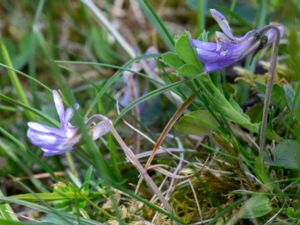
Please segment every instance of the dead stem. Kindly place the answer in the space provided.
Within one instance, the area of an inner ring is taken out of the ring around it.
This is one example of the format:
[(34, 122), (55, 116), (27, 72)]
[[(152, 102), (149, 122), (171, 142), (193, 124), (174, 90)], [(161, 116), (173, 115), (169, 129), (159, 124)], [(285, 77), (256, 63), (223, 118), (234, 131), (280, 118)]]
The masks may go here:
[(143, 177), (149, 186), (158, 197), (165, 208), (167, 210), (172, 213), (172, 208), (166, 200), (163, 195), (160, 191), (157, 186), (139, 161), (137, 159), (132, 151), (123, 140), (115, 129), (111, 120), (104, 116), (99, 114), (97, 114), (90, 117), (87, 122), (88, 123), (97, 119), (101, 120), (106, 122), (109, 127), (112, 134), (115, 138), (121, 147), (125, 154), (128, 159), (139, 172), (141, 176), (142, 177)]
[[(132, 100), (136, 100), (138, 98), (137, 94), (138, 92), (138, 88), (135, 84), (133, 74), (129, 74), (128, 77), (128, 84), (130, 93)], [(137, 154), (140, 152), (140, 148), (141, 138), (139, 134), (140, 133), (136, 133), (136, 136), (134, 148), (134, 153)], [(140, 111), (139, 106), (138, 106), (133, 109), (133, 112), (136, 118), (137, 122), (137, 129), (140, 129), (140, 123), (139, 125), (140, 119)]]
[(101, 10), (96, 6), (92, 0), (82, 0), (82, 1), (94, 14), (97, 18), (106, 28), (115, 38), (117, 41), (123, 48), (128, 54), (131, 58), (132, 58), (136, 57), (136, 54), (134, 50), (129, 44), (123, 37), (115, 28), (103, 14)]
[[(146, 163), (145, 168), (146, 172), (147, 170), (151, 164), (158, 150), (165, 139), (167, 135), (178, 119), (189, 105), (191, 104), (194, 99), (196, 95), (195, 94), (191, 94), (191, 95), (177, 110), (173, 115), (163, 130), (156, 142), (152, 150), (152, 152)], [(140, 178), (137, 185), (136, 192), (137, 193), (141, 184), (143, 178), (141, 176)]]

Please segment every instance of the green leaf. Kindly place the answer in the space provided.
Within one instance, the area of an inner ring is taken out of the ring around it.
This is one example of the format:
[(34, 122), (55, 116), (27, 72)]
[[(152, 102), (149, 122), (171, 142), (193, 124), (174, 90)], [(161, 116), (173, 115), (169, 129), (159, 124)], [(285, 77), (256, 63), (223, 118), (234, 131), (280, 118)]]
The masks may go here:
[[(285, 107), (286, 104), (285, 93), (284, 89), (280, 86), (276, 84), (274, 84), (272, 90), (271, 100), (274, 105), (281, 108)], [(259, 82), (256, 82), (256, 86), (259, 92), (261, 92), (264, 96), (266, 89), (266, 85)]]
[(300, 209), (295, 209), (291, 207), (290, 206), (287, 210), (287, 213), (288, 217), (298, 219), (300, 219)]
[(274, 160), (268, 158), (266, 161), (269, 164), (273, 166), (281, 167), (289, 169), (300, 169), (300, 144), (298, 141), (292, 140), (285, 140), (277, 145), (273, 151), (272, 149), (272, 155), (273, 153)]
[[(16, 92), (16, 93), (21, 103), (28, 107), (30, 106), (29, 101), (27, 98), (24, 88), (16, 73), (12, 70), (7, 70), (8, 75), (11, 81), (12, 85), (15, 88)], [(0, 49), (3, 59), (4, 63), (9, 67), (13, 68), (13, 65), (7, 49), (2, 40), (1, 35), (0, 37)], [(29, 111), (25, 108), (25, 114), (28, 119), (33, 120), (35, 119), (35, 116)]]
[(296, 78), (297, 79), (299, 79), (299, 75), (298, 71), (300, 71), (300, 66), (299, 62), (300, 58), (300, 54), (298, 50), (300, 47), (300, 42), (297, 33), (298, 32), (296, 26), (292, 26), (289, 33), (288, 38), (288, 48), (289, 68), (291, 68), (293, 73), (292, 76)]
[(189, 76), (187, 77), (194, 76), (200, 73), (199, 68), (198, 68), (195, 66), (191, 64), (186, 64), (184, 65), (179, 68), (178, 69), (178, 74), (184, 76)]
[(248, 219), (261, 217), (269, 213), (272, 209), (269, 199), (265, 196), (261, 195), (256, 195), (258, 196), (254, 196), (247, 200), (244, 205), (240, 208), (238, 215), (238, 218), (244, 219)]
[[(233, 102), (230, 103), (225, 97), (223, 94), (215, 85), (211, 80), (208, 74), (205, 74), (201, 76), (200, 75), (199, 80), (200, 84), (203, 89), (204, 92), (208, 101), (211, 105), (211, 109), (224, 118), (225, 118), (230, 121), (238, 124), (248, 129), (253, 132), (257, 132), (259, 127), (258, 124), (255, 124), (251, 123), (250, 118), (244, 113), (240, 111), (240, 107), (235, 104), (233, 106)], [(238, 110), (235, 108), (239, 108)]]
[(93, 167), (91, 165), (86, 172), (85, 175), (84, 179), (84, 183), (83, 183), (81, 188), (83, 192), (88, 193), (89, 193), (90, 189), (89, 191), (89, 187), (92, 176), (93, 171)]
[(242, 109), (238, 103), (231, 98), (230, 100), (229, 98), (229, 101), (232, 107), (237, 111), (242, 114), (247, 115), (245, 114), (244, 113)]
[(51, 193), (35, 193), (34, 195), (30, 193), (26, 194), (21, 194), (10, 196), (9, 197), (9, 198), (14, 199), (24, 200), (33, 202), (40, 201), (41, 199), (45, 201), (67, 200), (74, 199), (84, 199), (88, 197), (92, 198), (94, 197), (98, 197), (102, 195), (102, 193), (94, 192), (96, 193), (90, 193), (79, 192), (81, 193), (75, 192), (55, 192)]
[[(1, 219), (5, 219), (11, 221), (18, 221), (18, 219), (14, 212), (10, 206), (9, 204), (1, 204), (0, 207), (0, 217)], [(0, 196), (4, 196), (3, 195), (1, 191), (0, 189)]]
[(285, 92), (283, 88), (280, 86), (276, 84), (274, 86), (273, 84), (272, 94), (271, 98), (273, 103), (278, 107), (281, 108), (285, 107), (287, 105), (285, 96)]
[(5, 220), (0, 219), (0, 225), (37, 225), (42, 223), (30, 222), (25, 222), (27, 223), (23, 222), (17, 222), (13, 221)]
[(272, 190), (272, 183), (270, 181), (269, 173), (268, 168), (265, 164), (264, 160), (262, 155), (260, 155), (256, 158), (255, 162), (254, 167), (255, 176), (258, 177), (261, 182), (266, 186), (263, 187), (267, 190)]
[(202, 68), (200, 61), (198, 59), (193, 47), (191, 46), (190, 42), (190, 38), (188, 34), (189, 33), (184, 32), (177, 40), (175, 44), (175, 48), (176, 52), (178, 55), (185, 63), (194, 65), (195, 67), (199, 69), (199, 73), (201, 72), (201, 68)]
[(58, 216), (59, 216), (61, 221), (65, 221), (69, 223), (67, 224), (73, 224), (92, 225), (102, 225), (102, 223), (95, 221), (91, 219), (87, 219), (80, 217), (77, 215), (71, 215), (73, 214), (58, 211), (54, 208), (48, 207), (50, 206), (45, 206), (41, 204), (32, 203), (30, 202), (12, 198), (10, 197), (1, 197), (0, 195), (0, 203), (6, 202), (8, 203), (20, 205), (33, 209), (37, 211), (42, 212), (49, 214), (50, 213), (54, 213)]
[(185, 64), (184, 63), (181, 59), (180, 59), (176, 53), (172, 52), (168, 52), (164, 54), (163, 53), (162, 58), (163, 62), (167, 65), (173, 67), (177, 69)]
[[(91, 42), (91, 46), (97, 57), (102, 61), (108, 63), (112, 63), (116, 64), (123, 59), (122, 58), (122, 57), (114, 52), (112, 46), (110, 46), (107, 35), (107, 32), (104, 32), (100, 29), (98, 27), (92, 26), (89, 31), (89, 33), (88, 37), (89, 37)], [(99, 43), (103, 43), (100, 46)]]
[(285, 94), (285, 98), (287, 105), (290, 110), (294, 109), (293, 108), (294, 93), (290, 85), (289, 84), (285, 84), (284, 83), (283, 88)]
[(125, 114), (138, 105), (144, 102), (149, 99), (161, 94), (165, 92), (173, 89), (181, 85), (186, 81), (182, 80), (169, 84), (168, 84), (152, 91), (144, 95), (133, 101), (122, 110), (117, 117), (114, 122), (116, 124)]
[(176, 124), (175, 127), (179, 132), (186, 134), (205, 135), (209, 134), (212, 130), (216, 129), (219, 125), (218, 123), (208, 110), (199, 110), (184, 115)]

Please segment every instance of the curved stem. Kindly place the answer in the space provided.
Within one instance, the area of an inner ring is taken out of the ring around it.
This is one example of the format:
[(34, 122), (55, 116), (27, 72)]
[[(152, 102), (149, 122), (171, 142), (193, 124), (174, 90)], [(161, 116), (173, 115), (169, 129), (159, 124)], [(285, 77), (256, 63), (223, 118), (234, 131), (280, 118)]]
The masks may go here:
[(147, 183), (149, 186), (158, 197), (166, 209), (170, 212), (172, 211), (171, 207), (160, 191), (157, 186), (148, 174), (147, 172), (142, 165), (138, 160), (132, 151), (123, 140), (115, 129), (111, 120), (104, 116), (99, 114), (97, 114), (92, 116), (88, 119), (86, 123), (88, 124), (97, 119), (102, 120), (100, 121), (105, 121), (110, 128), (112, 134), (115, 138), (123, 150), (128, 159), (136, 168)]
[[(147, 171), (153, 160), (159, 148), (167, 136), (167, 135), (178, 119), (186, 109), (192, 102), (194, 99), (196, 95), (195, 94), (191, 94), (189, 98), (179, 107), (170, 119), (157, 140), (147, 161), (144, 169)], [(144, 177), (140, 177), (140, 178), (137, 185), (135, 193), (137, 193), (142, 182), (143, 178)]]
[(274, 78), (275, 76), (275, 72), (277, 60), (278, 49), (280, 37), (280, 31), (278, 27), (273, 25), (269, 25), (260, 30), (261, 34), (262, 33), (272, 29), (275, 31), (275, 41), (272, 46), (272, 52), (270, 66), (269, 73), (266, 90), (265, 95), (263, 113), (261, 125), (260, 138), (260, 151), (263, 151), (265, 147), (266, 141), (266, 136), (268, 119), (269, 107), (271, 99), (272, 90)]

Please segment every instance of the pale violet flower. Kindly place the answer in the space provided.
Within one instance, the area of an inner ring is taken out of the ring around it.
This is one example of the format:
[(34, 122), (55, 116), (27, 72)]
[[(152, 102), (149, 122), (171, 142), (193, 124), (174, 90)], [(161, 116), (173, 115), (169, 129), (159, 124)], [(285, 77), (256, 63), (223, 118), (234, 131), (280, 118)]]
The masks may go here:
[[(54, 89), (52, 92), (56, 110), (58, 114), (61, 126), (60, 128), (55, 128), (51, 127), (35, 122), (28, 122), (28, 128), (27, 135), (31, 143), (41, 148), (42, 151), (44, 151), (44, 156), (49, 156), (61, 154), (74, 149), (75, 146), (80, 143), (81, 139), (81, 134), (79, 133), (79, 129), (71, 124), (70, 121), (74, 113), (72, 108), (67, 108), (65, 111), (62, 99), (58, 92)], [(98, 123), (91, 129), (92, 139), (95, 140), (109, 132), (110, 128), (106, 124), (106, 123), (102, 121)], [(78, 108), (77, 104), (74, 108)]]
[[(234, 64), (236, 62), (241, 60), (250, 54), (262, 47), (272, 44), (275, 40), (275, 36), (276, 34), (274, 30), (270, 29), (266, 32), (262, 34), (261, 33), (264, 27), (260, 29), (256, 30), (252, 30), (247, 33), (241, 37), (237, 37), (233, 35), (229, 25), (225, 17), (221, 13), (214, 9), (210, 10), (212, 16), (216, 21), (220, 27), (223, 32), (216, 32), (216, 42), (207, 42), (194, 39), (191, 40), (191, 44), (195, 49), (197, 53), (199, 59), (204, 65), (204, 70), (207, 72), (212, 72)], [(281, 25), (273, 24), (279, 29), (281, 38), (284, 34), (284, 29)]]

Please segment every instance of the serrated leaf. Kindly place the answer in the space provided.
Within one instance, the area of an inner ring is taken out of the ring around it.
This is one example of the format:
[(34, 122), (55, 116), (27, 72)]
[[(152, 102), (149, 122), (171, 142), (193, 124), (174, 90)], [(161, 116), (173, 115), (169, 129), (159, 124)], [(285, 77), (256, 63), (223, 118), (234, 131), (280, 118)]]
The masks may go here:
[(248, 219), (261, 217), (269, 213), (272, 209), (269, 199), (265, 196), (261, 195), (256, 195), (258, 196), (254, 196), (247, 200), (244, 204), (240, 209), (238, 214), (238, 218), (244, 219)]
[(162, 58), (163, 62), (167, 65), (173, 67), (177, 69), (182, 66), (184, 65), (184, 61), (181, 60), (176, 53), (172, 52), (168, 52), (164, 54), (163, 53)]
[(176, 124), (175, 127), (178, 131), (184, 134), (205, 135), (209, 134), (212, 130), (216, 129), (219, 125), (218, 123), (208, 110), (199, 110), (184, 115)]
[(272, 152), (274, 160), (268, 158), (266, 161), (269, 165), (286, 168), (289, 169), (300, 169), (300, 144), (298, 141), (292, 140), (285, 140), (277, 145), (273, 151), (272, 149)]
[(185, 63), (194, 65), (195, 67), (199, 69), (199, 73), (201, 72), (201, 68), (202, 68), (200, 61), (198, 59), (194, 49), (191, 45), (190, 40), (188, 33), (184, 32), (177, 40), (175, 44), (175, 49), (177, 54)]

